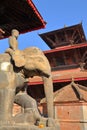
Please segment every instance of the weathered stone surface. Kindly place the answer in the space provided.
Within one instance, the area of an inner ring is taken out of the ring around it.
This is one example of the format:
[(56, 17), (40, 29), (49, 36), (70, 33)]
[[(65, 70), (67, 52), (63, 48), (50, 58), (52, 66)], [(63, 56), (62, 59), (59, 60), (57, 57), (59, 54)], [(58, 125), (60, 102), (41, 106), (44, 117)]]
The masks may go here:
[(15, 64), (15, 66), (20, 67), (24, 66), (26, 61), (25, 60), (24, 56), (22, 51), (18, 50), (16, 50), (12, 56), (12, 58)]
[(29, 125), (23, 125), (25, 124), (21, 125), (22, 124), (18, 125), (10, 125), (0, 126), (0, 130), (42, 130), (40, 129), (45, 130), (61, 130), (57, 127), (48, 127), (40, 128), (37, 126), (35, 126), (31, 125), (33, 126)]

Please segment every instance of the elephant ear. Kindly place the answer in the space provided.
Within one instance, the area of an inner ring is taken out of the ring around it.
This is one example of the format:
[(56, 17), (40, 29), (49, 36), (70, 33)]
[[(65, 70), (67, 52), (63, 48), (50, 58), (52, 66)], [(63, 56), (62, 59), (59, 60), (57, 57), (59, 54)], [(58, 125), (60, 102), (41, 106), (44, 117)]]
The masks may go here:
[(13, 56), (12, 54), (12, 58), (14, 62), (16, 67), (21, 67), (25, 65), (25, 59), (22, 51), (19, 50), (15, 50)]

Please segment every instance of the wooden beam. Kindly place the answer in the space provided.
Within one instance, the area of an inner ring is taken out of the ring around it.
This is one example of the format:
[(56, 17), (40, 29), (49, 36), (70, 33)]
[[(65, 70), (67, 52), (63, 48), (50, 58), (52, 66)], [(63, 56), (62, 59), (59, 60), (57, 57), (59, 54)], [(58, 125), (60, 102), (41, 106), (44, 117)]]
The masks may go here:
[(50, 38), (46, 36), (45, 38), (51, 43), (54, 48), (56, 44), (51, 38)]

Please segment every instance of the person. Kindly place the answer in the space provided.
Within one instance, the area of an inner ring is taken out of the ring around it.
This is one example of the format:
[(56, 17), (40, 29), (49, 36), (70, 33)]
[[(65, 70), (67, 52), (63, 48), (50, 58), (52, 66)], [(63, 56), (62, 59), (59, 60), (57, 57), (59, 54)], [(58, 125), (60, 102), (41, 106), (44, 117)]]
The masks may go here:
[(25, 65), (25, 60), (24, 55), (22, 51), (18, 49), (18, 41), (17, 40), (19, 35), (19, 31), (15, 29), (14, 28), (11, 32), (11, 36), (9, 38), (9, 48), (4, 52), (7, 53), (11, 56), (11, 57), (14, 62), (14, 63), (16, 67), (21, 67)]
[(14, 29), (13, 29), (11, 33), (11, 36), (9, 38), (9, 48), (4, 52), (11, 54), (9, 55), (13, 56), (15, 51), (18, 50), (18, 41), (17, 41), (19, 34), (18, 30)]
[(11, 36), (9, 38), (9, 47), (14, 51), (18, 49), (18, 41), (17, 40), (19, 35), (19, 31), (15, 29), (13, 29), (11, 33)]

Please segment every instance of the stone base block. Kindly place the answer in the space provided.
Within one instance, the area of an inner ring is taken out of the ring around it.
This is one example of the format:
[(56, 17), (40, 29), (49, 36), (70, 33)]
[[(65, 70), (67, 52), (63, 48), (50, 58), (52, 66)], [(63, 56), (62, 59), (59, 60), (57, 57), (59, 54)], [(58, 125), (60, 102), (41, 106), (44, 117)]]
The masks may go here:
[(49, 127), (39, 128), (38, 126), (28, 125), (23, 125), (19, 124), (21, 125), (8, 125), (0, 126), (0, 130), (42, 130), (40, 129), (45, 130), (61, 130), (57, 127)]

